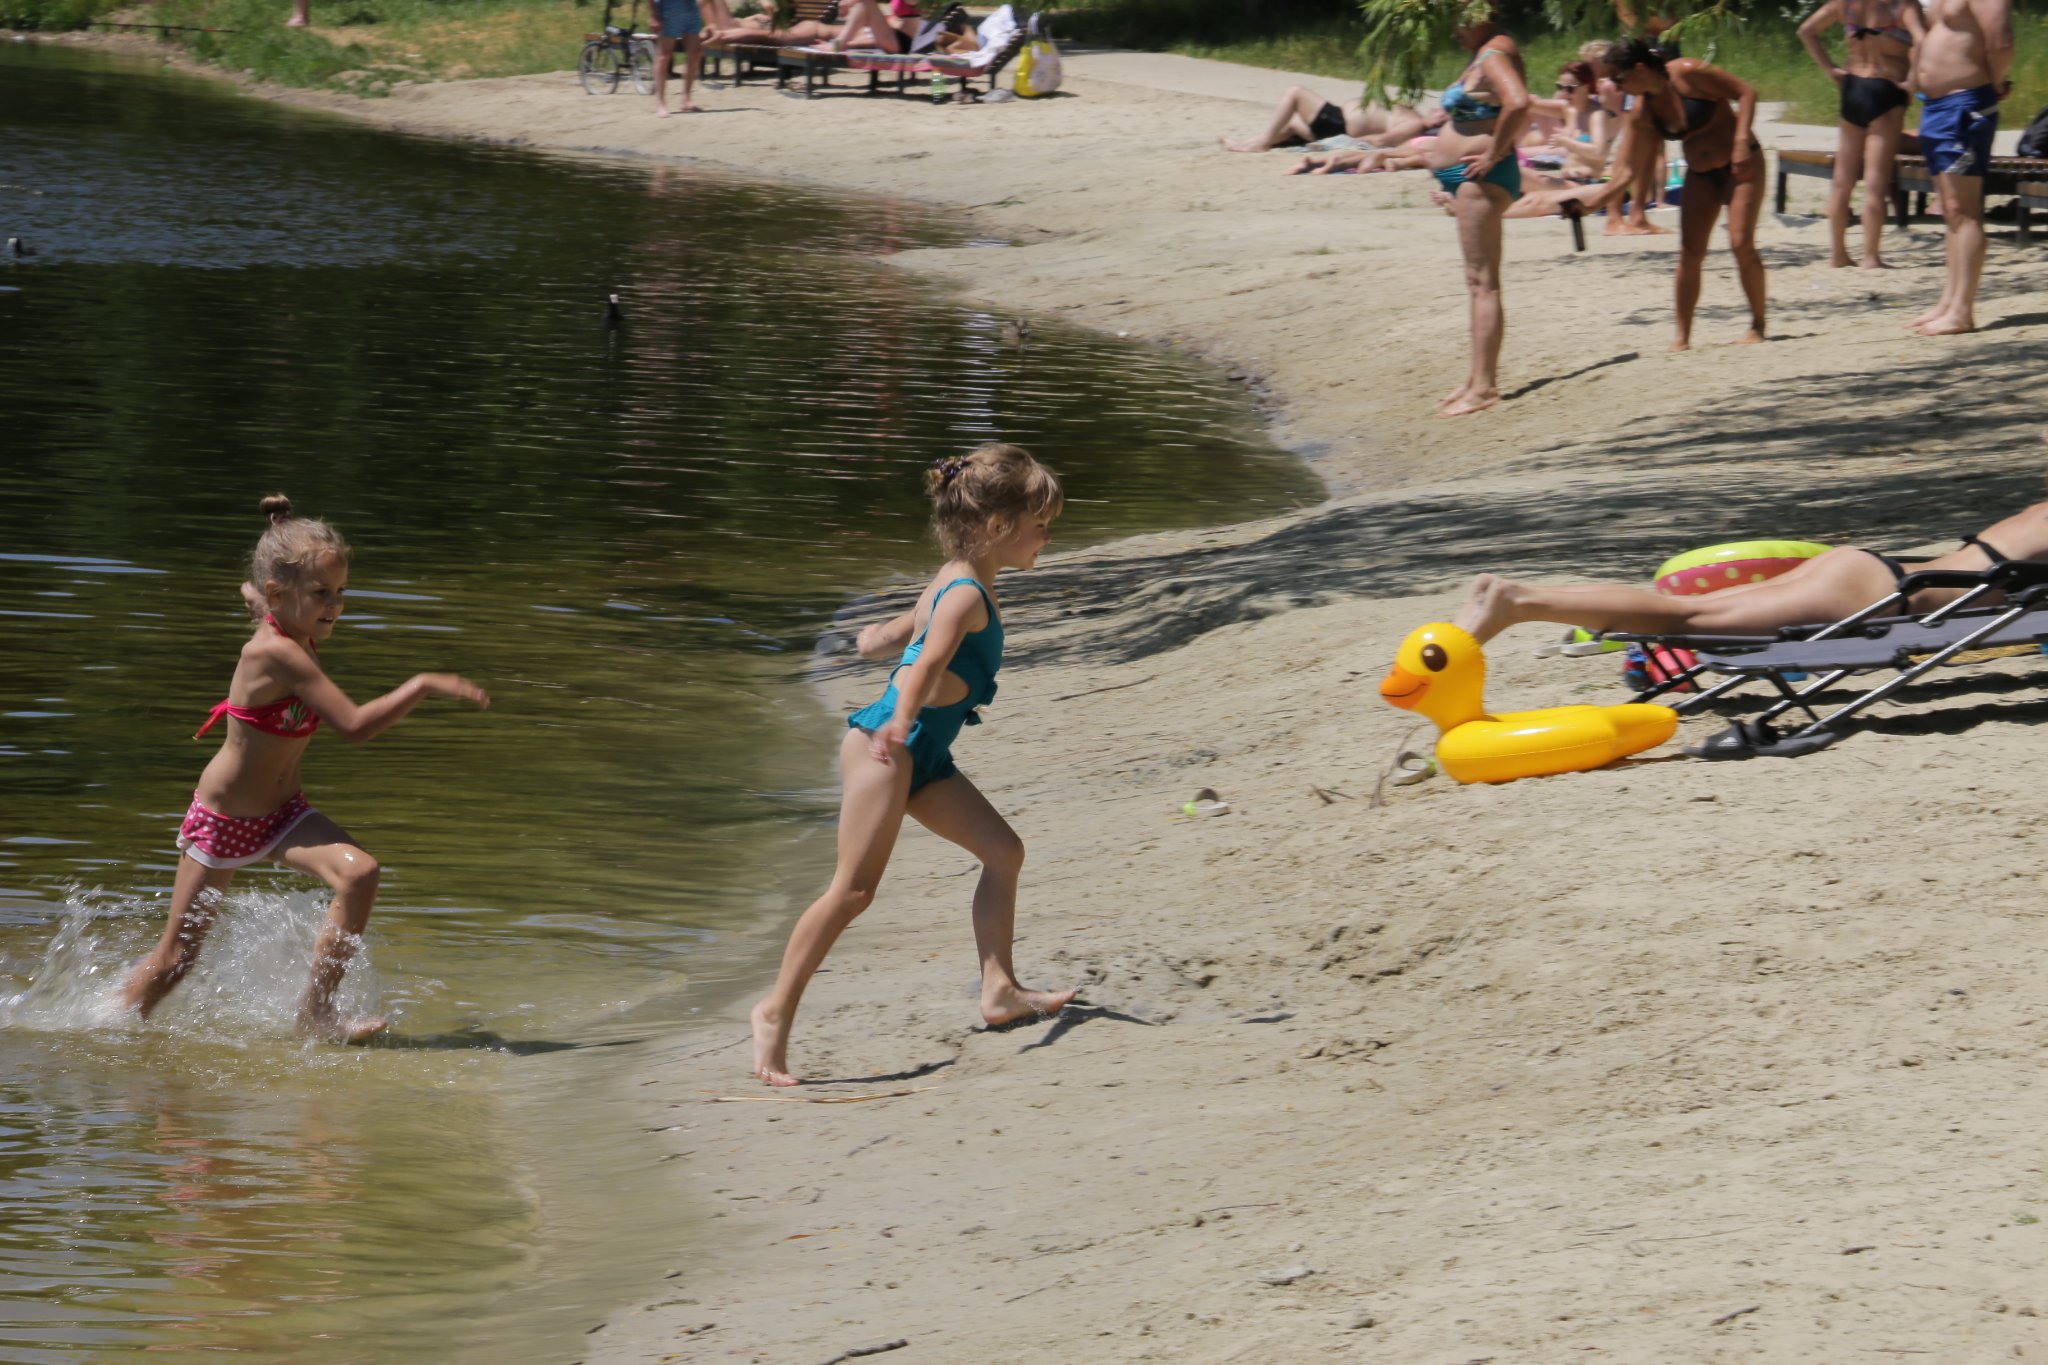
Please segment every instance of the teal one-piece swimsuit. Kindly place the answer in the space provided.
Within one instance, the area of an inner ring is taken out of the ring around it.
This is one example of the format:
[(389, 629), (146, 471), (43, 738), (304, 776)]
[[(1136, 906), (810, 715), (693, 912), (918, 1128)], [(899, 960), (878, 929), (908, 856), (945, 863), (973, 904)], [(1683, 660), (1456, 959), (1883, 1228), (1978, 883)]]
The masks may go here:
[(918, 659), (940, 601), (953, 587), (970, 583), (982, 597), (990, 618), (987, 627), (964, 635), (947, 669), (967, 683), (967, 694), (955, 703), (921, 708), (906, 744), (912, 761), (911, 793), (957, 772), (950, 750), (963, 725), (980, 724), (976, 709), (992, 701), (997, 691), (995, 676), (1002, 662), (1004, 635), (1001, 620), (987, 590), (973, 577), (960, 577), (946, 584), (934, 598), (926, 626), (905, 649), (882, 697), (850, 715), (847, 726), (872, 734), (893, 719), (899, 698), (895, 675)]

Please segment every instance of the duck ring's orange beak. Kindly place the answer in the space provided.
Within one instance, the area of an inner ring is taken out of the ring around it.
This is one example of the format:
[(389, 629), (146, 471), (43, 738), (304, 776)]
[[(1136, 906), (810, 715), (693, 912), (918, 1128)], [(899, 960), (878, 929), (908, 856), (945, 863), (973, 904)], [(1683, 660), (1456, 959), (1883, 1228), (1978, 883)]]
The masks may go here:
[(1420, 701), (1428, 686), (1428, 679), (1410, 672), (1398, 665), (1393, 666), (1378, 688), (1381, 696), (1391, 704), (1404, 709), (1412, 709)]

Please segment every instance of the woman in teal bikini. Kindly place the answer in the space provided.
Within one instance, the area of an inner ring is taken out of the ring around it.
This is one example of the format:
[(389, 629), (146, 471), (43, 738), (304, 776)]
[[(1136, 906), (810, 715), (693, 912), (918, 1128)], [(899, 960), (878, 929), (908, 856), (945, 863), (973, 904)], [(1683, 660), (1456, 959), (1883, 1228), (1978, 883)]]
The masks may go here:
[(1425, 163), (1442, 187), (1437, 199), (1457, 222), (1470, 300), (1472, 354), (1467, 379), (1440, 402), (1436, 415), (1450, 417), (1481, 411), (1498, 404), (1497, 369), (1504, 328), (1501, 288), (1502, 222), (1507, 209), (1521, 196), (1521, 173), (1516, 148), (1528, 116), (1530, 98), (1525, 81), (1525, 67), (1517, 45), (1491, 21), (1459, 28), (1456, 41), (1474, 56), (1459, 80), (1444, 91), (1441, 103), (1449, 119)]
[(771, 1086), (798, 1085), (786, 1059), (790, 1033), (803, 991), (842, 932), (871, 903), (906, 813), (933, 832), (969, 850), (983, 865), (973, 900), (973, 923), (981, 964), (980, 1010), (985, 1023), (994, 1026), (1060, 1010), (1075, 993), (1028, 990), (1017, 981), (1011, 959), (1016, 892), (1024, 848), (1015, 833), (953, 761), (951, 747), (958, 734), (995, 695), (1005, 630), (991, 587), (1000, 570), (1030, 568), (1044, 548), (1064, 498), (1056, 476), (1016, 445), (993, 444), (936, 463), (926, 477), (937, 538), (950, 557), (908, 613), (861, 631), (858, 651), (868, 659), (903, 651), (882, 697), (852, 715), (840, 749), (843, 789), (836, 870), (829, 888), (802, 914), (791, 934), (774, 988), (752, 1011), (754, 1075)]

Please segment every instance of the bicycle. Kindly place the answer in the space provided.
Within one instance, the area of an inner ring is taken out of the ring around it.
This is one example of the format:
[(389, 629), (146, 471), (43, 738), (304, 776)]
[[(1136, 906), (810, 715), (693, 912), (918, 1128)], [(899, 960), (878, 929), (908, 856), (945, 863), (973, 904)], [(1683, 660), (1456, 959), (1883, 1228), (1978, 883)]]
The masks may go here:
[(601, 34), (588, 35), (578, 61), (579, 81), (587, 94), (615, 94), (622, 81), (629, 79), (634, 90), (642, 95), (652, 93), (655, 55), (654, 35), (634, 31), (638, 14), (638, 0), (631, 0), (627, 26), (622, 27), (612, 24), (614, 0), (607, 0)]

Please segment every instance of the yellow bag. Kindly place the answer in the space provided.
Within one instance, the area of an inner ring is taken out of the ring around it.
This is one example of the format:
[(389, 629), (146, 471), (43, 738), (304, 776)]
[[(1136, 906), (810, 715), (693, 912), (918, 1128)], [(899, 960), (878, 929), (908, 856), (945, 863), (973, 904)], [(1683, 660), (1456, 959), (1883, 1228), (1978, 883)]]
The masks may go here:
[(1063, 77), (1060, 54), (1051, 41), (1043, 38), (1035, 38), (1029, 42), (1019, 56), (1013, 89), (1020, 98), (1038, 98), (1059, 90)]

